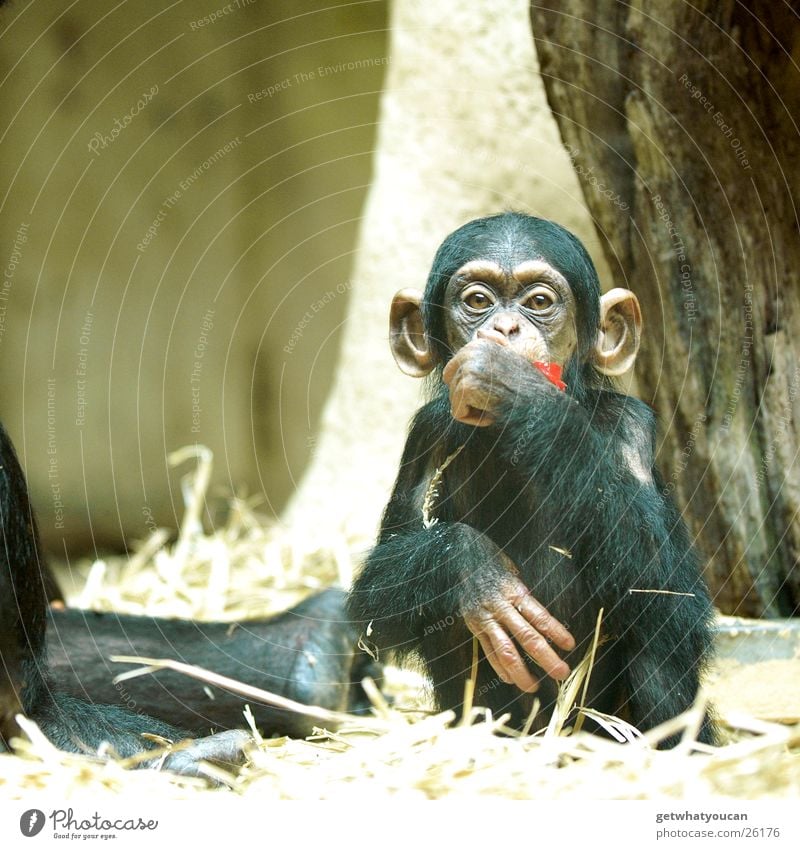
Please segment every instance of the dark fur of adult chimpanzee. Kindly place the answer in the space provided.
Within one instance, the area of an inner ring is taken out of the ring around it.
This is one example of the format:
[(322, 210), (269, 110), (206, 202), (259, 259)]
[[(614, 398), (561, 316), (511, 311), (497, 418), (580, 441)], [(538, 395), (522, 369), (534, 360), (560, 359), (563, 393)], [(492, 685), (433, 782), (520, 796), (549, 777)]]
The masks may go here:
[[(360, 684), (363, 675), (377, 670), (355, 647), (355, 627), (344, 619), (344, 593), (335, 589), (320, 593), (275, 619), (236, 623), (203, 623), (48, 609), (46, 589), (51, 579), (42, 555), (24, 476), (6, 432), (0, 424), (0, 717), (0, 749), (21, 732), (15, 718), (20, 712), (34, 720), (55, 745), (67, 751), (94, 752), (107, 741), (119, 755), (128, 756), (157, 747), (143, 733), (178, 741), (216, 729), (242, 728), (244, 700), (215, 688), (213, 701), (203, 685), (172, 672), (113, 684), (113, 676), (126, 668), (107, 661), (112, 654), (178, 658), (303, 703), (335, 709), (356, 709), (365, 706)], [(189, 747), (170, 754), (163, 765), (168, 769), (188, 774), (197, 773), (202, 759), (231, 765), (241, 760), (249, 734), (236, 729), (195, 739)], [(307, 718), (253, 704), (255, 720), (265, 731), (303, 735), (311, 731)]]
[[(533, 728), (542, 727), (552, 711), (558, 683), (585, 654), (602, 607), (604, 643), (593, 668), (587, 703), (598, 710), (625, 718), (644, 731), (691, 707), (709, 651), (711, 606), (685, 526), (654, 467), (655, 421), (647, 405), (615, 390), (611, 379), (631, 367), (639, 347), (642, 317), (634, 294), (617, 288), (601, 296), (595, 268), (580, 241), (556, 223), (512, 212), (469, 222), (447, 238), (436, 254), (425, 292), (405, 288), (394, 297), (391, 310), (391, 345), (400, 369), (416, 378), (431, 374), (430, 400), (415, 416), (377, 542), (351, 592), (348, 609), (377, 648), (422, 658), (441, 708), (461, 709), (472, 660), (474, 634), (482, 647), (474, 703), (523, 726), (537, 697), (542, 707)], [(532, 362), (562, 366), (565, 392)], [(713, 728), (707, 717), (699, 734), (703, 742), (713, 741)], [(431, 477), (452, 457), (434, 488)]]
[(335, 711), (364, 712), (370, 704), (360, 685), (364, 677), (379, 678), (379, 668), (365, 653), (356, 649), (357, 629), (345, 619), (345, 592), (329, 588), (271, 619), (230, 622), (200, 622), (71, 610), (51, 610), (48, 622), (48, 659), (51, 675), (59, 689), (77, 698), (90, 697), (93, 702), (136, 706), (136, 710), (165, 721), (195, 735), (210, 730), (242, 727), (244, 706), (249, 703), (257, 726), (267, 732), (299, 737), (308, 736), (319, 720), (258, 703), (170, 670), (130, 679), (115, 685), (113, 678), (130, 667), (108, 661), (109, 656), (170, 657), (219, 673), (240, 682), (301, 703)]

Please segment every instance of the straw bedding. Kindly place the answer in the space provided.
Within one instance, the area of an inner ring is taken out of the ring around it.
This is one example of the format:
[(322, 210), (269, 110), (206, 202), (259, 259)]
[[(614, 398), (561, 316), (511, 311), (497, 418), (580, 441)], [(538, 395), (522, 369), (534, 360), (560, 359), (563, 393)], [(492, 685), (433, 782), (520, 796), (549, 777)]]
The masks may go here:
[[(581, 696), (591, 659), (588, 655), (563, 688), (561, 703), (545, 735), (509, 736), (492, 733), (504, 721), (475, 709), (467, 722), (455, 723), (451, 714), (432, 712), (423, 680), (411, 670), (388, 669), (385, 697), (374, 690), (374, 717), (345, 719), (334, 732), (323, 727), (310, 740), (262, 739), (256, 731), (249, 762), (235, 773), (208, 768), (218, 786), (157, 771), (130, 769), (132, 763), (66, 754), (55, 750), (33, 725), (27, 725), (30, 741), (20, 741), (16, 755), (0, 755), (0, 789), (8, 799), (44, 791), (75, 799), (85, 795), (132, 793), (164, 799), (232, 791), (244, 796), (293, 799), (398, 797), (425, 798), (485, 796), (546, 799), (569, 798), (623, 799), (784, 798), (800, 795), (800, 727), (797, 704), (775, 706), (787, 672), (764, 664), (746, 671), (750, 689), (757, 690), (761, 704), (749, 715), (741, 712), (741, 687), (731, 687), (731, 670), (714, 670), (708, 688), (721, 720), (727, 743), (713, 751), (693, 741), (702, 706), (643, 737), (620, 720), (581, 709)], [(184, 488), (186, 514), (176, 540), (160, 530), (137, 546), (132, 557), (95, 561), (59, 574), (71, 604), (94, 609), (221, 620), (265, 615), (285, 609), (317, 589), (334, 584), (347, 585), (369, 541), (340, 538), (314, 539), (264, 520), (253, 502), (230, 499), (222, 523), (203, 522), (212, 457), (204, 448), (182, 450), (172, 457), (176, 463), (197, 460)], [(683, 744), (670, 752), (656, 751), (651, 744), (677, 730), (684, 732)], [(603, 724), (622, 744), (575, 729)]]

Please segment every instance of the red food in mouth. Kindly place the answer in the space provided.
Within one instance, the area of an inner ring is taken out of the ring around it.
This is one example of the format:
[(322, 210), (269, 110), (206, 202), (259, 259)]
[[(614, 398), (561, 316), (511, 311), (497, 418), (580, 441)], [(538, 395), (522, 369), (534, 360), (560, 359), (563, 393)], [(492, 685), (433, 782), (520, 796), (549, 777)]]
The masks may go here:
[(566, 389), (566, 385), (562, 380), (562, 367), (556, 363), (546, 363), (539, 361), (534, 361), (533, 366), (539, 370), (548, 380), (560, 390), (563, 391)]

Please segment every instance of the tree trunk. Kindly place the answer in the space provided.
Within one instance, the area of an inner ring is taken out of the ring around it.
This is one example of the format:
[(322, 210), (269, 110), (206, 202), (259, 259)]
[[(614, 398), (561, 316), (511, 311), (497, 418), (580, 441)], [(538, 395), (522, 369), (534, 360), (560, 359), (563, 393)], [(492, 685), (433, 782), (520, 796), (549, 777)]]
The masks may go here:
[(794, 195), (798, 188), (800, 74), (793, 59), (800, 49), (800, 24), (787, 4), (721, 2), (616, 3), (611, 0), (546, 0), (531, 4), (533, 30), (548, 98), (620, 285), (634, 289), (641, 299), (647, 328), (638, 370), (641, 393), (661, 414), (664, 430), (658, 458), (708, 561), (707, 576), (722, 611), (772, 616), (797, 614), (800, 603), (800, 518), (800, 481), (797, 468), (800, 374), (796, 339), (800, 339), (800, 244)]

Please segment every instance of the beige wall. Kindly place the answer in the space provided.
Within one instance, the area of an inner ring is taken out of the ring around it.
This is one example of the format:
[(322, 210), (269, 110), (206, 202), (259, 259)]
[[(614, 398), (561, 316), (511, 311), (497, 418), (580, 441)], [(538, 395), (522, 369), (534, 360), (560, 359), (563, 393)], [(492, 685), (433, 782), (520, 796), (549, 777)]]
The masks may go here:
[(49, 546), (59, 551), (120, 544), (123, 538), (143, 537), (152, 523), (173, 525), (181, 509), (179, 474), (166, 466), (167, 453), (197, 439), (215, 451), (218, 483), (266, 495), (270, 506), (279, 510), (305, 463), (321, 404), (332, 378), (359, 216), (370, 173), (378, 94), (386, 67), (384, 3), (200, 2), (172, 5), (153, 0), (120, 6), (97, 1), (74, 4), (17, 2), (0, 11), (0, 199), (0, 275), (0, 414), (18, 447)]
[[(596, 258), (600, 253), (578, 184), (543, 95), (524, 0), (470, 3), (397, 0), (392, 7), (391, 62), (387, 56), (386, 7), (382, 2), (333, 5), (331, 10), (305, 14), (315, 4), (279, 2), (164, 4), (152, 0), (136, 3), (136, 19), (97, 0), (60, 11), (60, 4), (17, 3), (0, 12), (0, 130), (3, 134), (0, 167), (0, 260), (10, 275), (0, 293), (0, 414), (19, 447), (49, 547), (74, 550), (145, 536), (153, 523), (172, 526), (182, 511), (178, 471), (167, 468), (167, 453), (196, 439), (215, 450), (217, 490), (263, 494), (276, 514), (303, 476), (285, 517), (308, 532), (333, 527), (368, 540), (387, 495), (419, 386), (397, 372), (387, 350), (388, 301), (397, 287), (423, 284), (434, 249), (447, 232), (469, 218), (510, 206), (557, 219), (584, 237)], [(379, 91), (387, 73), (379, 140), (375, 141)], [(332, 386), (320, 435), (320, 411)], [(335, 369), (340, 344), (345, 345), (341, 369)], [(358, 263), (351, 273), (358, 235)]]

